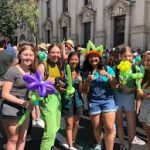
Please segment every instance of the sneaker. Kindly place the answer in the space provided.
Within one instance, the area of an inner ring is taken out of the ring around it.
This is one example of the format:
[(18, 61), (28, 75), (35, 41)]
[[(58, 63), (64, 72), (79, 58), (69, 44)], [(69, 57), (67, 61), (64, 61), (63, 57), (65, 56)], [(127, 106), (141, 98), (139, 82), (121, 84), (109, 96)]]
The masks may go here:
[(146, 141), (141, 140), (139, 137), (135, 136), (132, 142), (132, 144), (143, 145), (147, 144), (144, 142)]
[(68, 150), (79, 150), (74, 147), (69, 147)]
[(96, 144), (94, 148), (91, 149), (93, 150), (101, 150), (101, 144)]
[(68, 148), (69, 150), (69, 145), (65, 143), (61, 143), (60, 145), (67, 150)]
[(43, 120), (40, 118), (36, 121), (36, 125), (40, 127), (40, 128), (44, 128), (45, 125)]
[(73, 146), (79, 150), (83, 150), (83, 147), (76, 143), (73, 143)]

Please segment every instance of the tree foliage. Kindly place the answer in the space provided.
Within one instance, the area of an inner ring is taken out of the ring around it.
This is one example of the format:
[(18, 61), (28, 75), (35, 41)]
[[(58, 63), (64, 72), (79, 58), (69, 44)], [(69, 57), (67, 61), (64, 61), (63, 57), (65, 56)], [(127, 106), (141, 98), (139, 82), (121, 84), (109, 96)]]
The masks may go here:
[(0, 0), (0, 35), (9, 37), (10, 39), (14, 40), (15, 38), (15, 34), (17, 27), (17, 21), (15, 15), (13, 11), (13, 7), (9, 2), (8, 4), (9, 0)]
[(37, 25), (39, 16), (39, 12), (37, 4), (37, 1), (35, 0), (18, 0), (20, 1), (15, 0), (17, 1), (14, 5), (14, 10), (17, 15), (17, 18), (20, 24), (23, 23), (25, 23), (27, 25), (31, 32), (34, 38), (35, 34), (36, 36), (37, 30)]

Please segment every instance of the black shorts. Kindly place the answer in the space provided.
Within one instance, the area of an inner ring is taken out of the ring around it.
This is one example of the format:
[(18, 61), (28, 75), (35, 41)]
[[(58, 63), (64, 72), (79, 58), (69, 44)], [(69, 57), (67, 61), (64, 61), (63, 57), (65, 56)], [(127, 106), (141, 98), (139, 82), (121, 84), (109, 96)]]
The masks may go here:
[(67, 118), (75, 116), (81, 117), (83, 114), (83, 106), (77, 108), (76, 107), (72, 107), (69, 109), (63, 109), (62, 112), (62, 116), (65, 118)]

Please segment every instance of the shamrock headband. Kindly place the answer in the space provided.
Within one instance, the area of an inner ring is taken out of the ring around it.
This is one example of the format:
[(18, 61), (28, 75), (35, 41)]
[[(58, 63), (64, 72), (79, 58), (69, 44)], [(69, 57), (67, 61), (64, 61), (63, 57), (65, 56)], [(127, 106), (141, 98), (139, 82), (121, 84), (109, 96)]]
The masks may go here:
[(80, 52), (86, 56), (90, 55), (91, 54), (95, 54), (101, 56), (102, 56), (103, 50), (104, 52), (103, 45), (101, 45), (97, 47), (96, 48), (92, 41), (89, 40), (87, 44), (86, 48), (82, 48), (80, 49), (81, 51)]

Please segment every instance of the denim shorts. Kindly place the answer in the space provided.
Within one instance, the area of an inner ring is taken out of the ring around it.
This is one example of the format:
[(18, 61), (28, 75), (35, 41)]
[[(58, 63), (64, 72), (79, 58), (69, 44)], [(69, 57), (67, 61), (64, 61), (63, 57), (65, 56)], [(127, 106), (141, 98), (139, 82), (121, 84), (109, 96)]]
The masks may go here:
[(119, 109), (122, 110), (123, 109), (125, 111), (134, 112), (135, 110), (135, 93), (127, 93), (129, 94), (122, 93), (118, 91), (115, 91), (115, 102), (118, 109), (119, 111)]
[(89, 114), (92, 115), (96, 115), (101, 113), (110, 112), (116, 112), (116, 108), (114, 100), (113, 99), (111, 100), (104, 100), (90, 101), (89, 104)]

